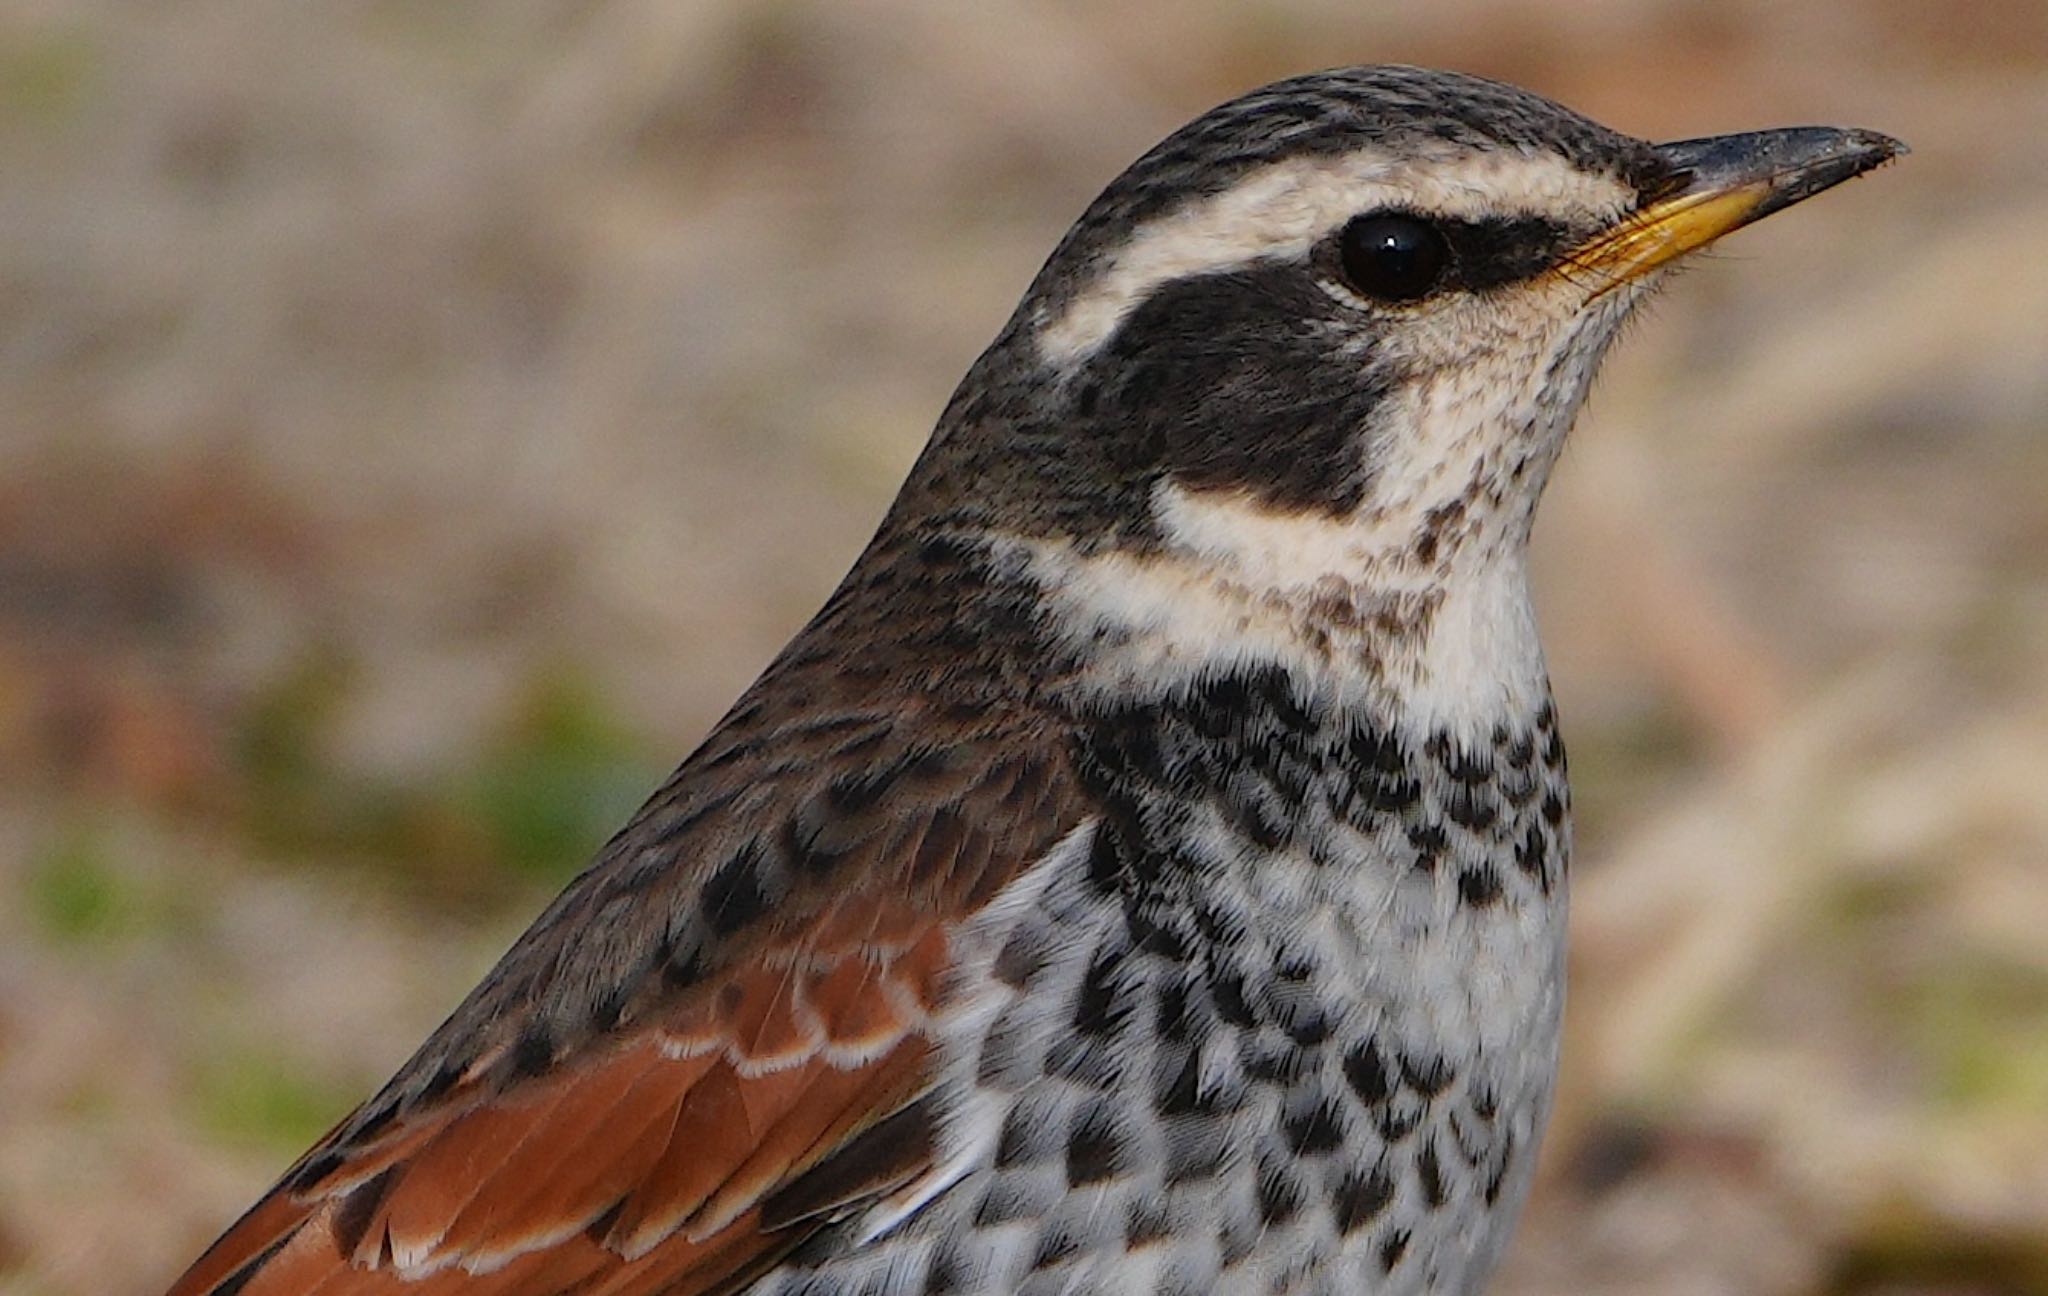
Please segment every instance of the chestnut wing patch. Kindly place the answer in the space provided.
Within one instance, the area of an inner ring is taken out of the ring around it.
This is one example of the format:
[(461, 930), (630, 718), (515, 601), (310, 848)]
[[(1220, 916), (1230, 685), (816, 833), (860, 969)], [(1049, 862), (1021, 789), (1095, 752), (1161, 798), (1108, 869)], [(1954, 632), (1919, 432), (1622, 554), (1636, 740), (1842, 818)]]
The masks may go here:
[(1024, 683), (1048, 671), (1029, 593), (992, 581), (977, 545), (905, 535), (872, 550), (816, 620), (377, 1096), (341, 1123), (182, 1276), (170, 1296), (487, 1296), (714, 1295), (738, 1291), (807, 1239), (917, 1177), (933, 1155), (927, 1092), (935, 1016), (947, 995), (954, 933), (1089, 814), (1068, 760), (1067, 723)]
[[(851, 955), (832, 966), (744, 978), (717, 1028), (642, 1029), (591, 1056), (479, 1100), (453, 1088), (443, 1102), (354, 1147), (317, 1149), (184, 1277), (173, 1296), (203, 1293), (465, 1293), (719, 1291), (795, 1246), (826, 1220), (823, 1214), (763, 1227), (760, 1203), (775, 1191), (798, 1192), (813, 1174), (847, 1206), (898, 1187), (929, 1163), (929, 1132), (919, 1104), (928, 1047), (919, 1010), (935, 1007), (947, 946), (936, 925), (905, 952), (881, 965)], [(859, 1044), (851, 1065), (830, 1059), (834, 1042)], [(880, 1122), (891, 1138), (858, 1138)], [(789, 1039), (807, 1039), (808, 1052), (792, 1056)]]
[[(882, 762), (897, 774), (883, 792), (825, 784), (779, 802), (791, 830), (758, 823), (743, 840), (786, 842), (784, 850), (721, 849), (733, 826), (709, 815), (678, 836), (665, 824), (659, 799), (563, 897), (378, 1097), (341, 1124), (190, 1269), (170, 1296), (417, 1296), (460, 1289), (464, 1296), (734, 1292), (818, 1230), (907, 1183), (931, 1163), (931, 1127), (924, 1104), (934, 1016), (946, 995), (951, 933), (1078, 822), (1082, 809), (1062, 768), (996, 755), (969, 741)], [(749, 878), (724, 885), (753, 894), (751, 921), (721, 929), (733, 912), (706, 881), (748, 850)], [(639, 872), (655, 839), (664, 852), (696, 846), (720, 864), (649, 880)], [(806, 871), (802, 863), (825, 842), (834, 866)]]

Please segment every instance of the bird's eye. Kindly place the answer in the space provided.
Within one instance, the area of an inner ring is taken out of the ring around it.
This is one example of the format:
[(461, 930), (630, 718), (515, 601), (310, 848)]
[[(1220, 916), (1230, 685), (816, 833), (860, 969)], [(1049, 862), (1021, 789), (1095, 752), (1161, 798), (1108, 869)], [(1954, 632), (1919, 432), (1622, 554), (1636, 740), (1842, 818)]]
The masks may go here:
[(1380, 213), (1357, 216), (1343, 228), (1338, 242), (1343, 275), (1353, 289), (1368, 298), (1402, 303), (1423, 297), (1437, 285), (1449, 263), (1450, 251), (1443, 234), (1429, 222), (1410, 215)]

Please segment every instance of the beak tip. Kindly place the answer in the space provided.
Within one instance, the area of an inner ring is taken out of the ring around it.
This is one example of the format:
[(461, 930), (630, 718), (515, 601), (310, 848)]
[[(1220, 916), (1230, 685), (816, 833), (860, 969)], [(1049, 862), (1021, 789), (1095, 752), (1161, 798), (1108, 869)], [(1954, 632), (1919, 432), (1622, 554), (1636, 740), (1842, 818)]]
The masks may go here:
[(1774, 197), (1758, 212), (1759, 216), (1804, 199), (1847, 180), (1861, 176), (1890, 163), (1911, 152), (1902, 140), (1875, 131), (1851, 128), (1831, 132), (1835, 137), (1832, 147), (1824, 146), (1816, 149), (1803, 165), (1789, 166), (1770, 180)]
[(1873, 165), (1878, 165), (1910, 154), (1912, 150), (1904, 141), (1875, 131), (1860, 129), (1852, 129), (1844, 132), (1846, 144), (1856, 151), (1873, 155)]

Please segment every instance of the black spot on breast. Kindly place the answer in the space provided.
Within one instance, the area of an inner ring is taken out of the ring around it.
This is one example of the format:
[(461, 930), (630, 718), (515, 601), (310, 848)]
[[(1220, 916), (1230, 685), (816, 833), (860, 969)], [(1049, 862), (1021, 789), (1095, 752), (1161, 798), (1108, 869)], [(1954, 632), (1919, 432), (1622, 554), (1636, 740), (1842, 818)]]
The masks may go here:
[(1362, 774), (1407, 774), (1407, 760), (1394, 734), (1364, 721), (1352, 724), (1352, 732), (1346, 741), (1346, 749), (1352, 753), (1352, 766)]
[(1247, 1034), (1240, 1046), (1240, 1063), (1247, 1077), (1260, 1082), (1289, 1088), (1299, 1082), (1314, 1066), (1311, 1057), (1299, 1048), (1282, 1042), (1265, 1040)]
[(1087, 742), (1082, 753), (1081, 767), (1084, 775), (1091, 775), (1098, 786), (1111, 791), (1120, 783), (1133, 780), (1145, 785), (1165, 783), (1168, 771), (1158, 737), (1167, 719), (1158, 707), (1132, 704), (1105, 708), (1091, 715)]
[(1532, 771), (1508, 769), (1494, 786), (1496, 792), (1512, 807), (1518, 810), (1527, 806), (1539, 790), (1539, 783)]
[(1163, 1202), (1150, 1196), (1135, 1199), (1126, 1206), (1124, 1229), (1124, 1243), (1126, 1250), (1137, 1250), (1152, 1244), (1170, 1239), (1174, 1233)]
[(1493, 797), (1487, 788), (1461, 785), (1453, 788), (1445, 800), (1445, 813), (1457, 824), (1475, 833), (1483, 832), (1493, 824), (1499, 815)]
[(1345, 753), (1352, 772), (1347, 820), (1360, 827), (1374, 815), (1402, 813), (1415, 805), (1422, 792), (1400, 744), (1388, 730), (1361, 721), (1353, 725), (1345, 741)]
[(1219, 1015), (1230, 1024), (1244, 1029), (1257, 1026), (1257, 1018), (1247, 1001), (1243, 976), (1235, 971), (1217, 968), (1211, 965), (1208, 977), (1211, 999)]
[(1452, 781), (1467, 787), (1480, 787), (1491, 781), (1496, 772), (1490, 760), (1455, 745), (1446, 736), (1438, 735), (1430, 740), (1425, 748), (1437, 761), (1446, 776)]
[(1091, 841), (1087, 863), (1089, 883), (1097, 895), (1114, 896), (1121, 892), (1123, 880), (1134, 871), (1129, 866), (1131, 855), (1116, 825), (1106, 824), (1097, 830)]
[(1077, 1114), (1066, 1141), (1066, 1180), (1071, 1189), (1113, 1179), (1124, 1171), (1125, 1141), (1117, 1125), (1113, 1111), (1103, 1106), (1090, 1105)]
[(1268, 666), (1251, 672), (1252, 691), (1259, 701), (1261, 712), (1275, 720), (1283, 733), (1298, 735), (1313, 733), (1318, 728), (1319, 718), (1316, 712), (1297, 695), (1293, 678), (1287, 670), (1278, 666)]
[(998, 1179), (989, 1185), (977, 1206), (973, 1221), (975, 1227), (981, 1229), (995, 1228), (1018, 1221), (1035, 1220), (1042, 1212), (1026, 1190), (1017, 1185)]
[(1449, 847), (1448, 836), (1441, 825), (1433, 823), (1411, 825), (1407, 833), (1409, 844), (1415, 852), (1414, 866), (1420, 869), (1433, 872)]
[(1275, 850), (1286, 844), (1293, 836), (1291, 809), (1266, 793), (1262, 785), (1248, 779), (1237, 779), (1228, 784), (1219, 799), (1230, 824), (1243, 837), (1262, 850)]
[(968, 1270), (957, 1250), (948, 1245), (941, 1245), (927, 1268), (921, 1296), (952, 1296), (967, 1287)]
[(1121, 1033), (1129, 1017), (1131, 1006), (1128, 995), (1120, 995), (1115, 978), (1119, 961), (1115, 951), (1098, 953), (1085, 974), (1077, 995), (1072, 1020), (1074, 1029), (1084, 1035), (1113, 1040)]
[(1012, 1106), (1005, 1118), (994, 1155), (996, 1166), (1001, 1169), (1015, 1169), (1034, 1165), (1044, 1160), (1051, 1149), (1042, 1118), (1022, 1102)]
[(1397, 1143), (1408, 1137), (1420, 1124), (1423, 1112), (1420, 1106), (1389, 1102), (1376, 1109), (1375, 1122), (1382, 1139), (1389, 1143)]
[(1312, 1155), (1330, 1152), (1344, 1145), (1345, 1132), (1341, 1113), (1335, 1104), (1325, 1100), (1318, 1102), (1308, 1110), (1290, 1117), (1283, 1123), (1283, 1132), (1290, 1149), (1298, 1155)]
[(1044, 1270), (1054, 1268), (1072, 1259), (1082, 1251), (1081, 1242), (1067, 1229), (1054, 1227), (1041, 1232), (1031, 1260), (1032, 1270)]
[(1459, 879), (1459, 892), (1461, 901), (1468, 906), (1485, 907), (1496, 903), (1503, 894), (1502, 881), (1497, 871), (1489, 865), (1468, 869), (1462, 872)]
[(1370, 810), (1383, 813), (1404, 813), (1420, 801), (1421, 789), (1418, 780), (1406, 774), (1373, 779), (1362, 786), (1362, 802)]
[(1299, 1213), (1304, 1201), (1303, 1189), (1283, 1164), (1276, 1161), (1269, 1161), (1260, 1165), (1256, 1181), (1256, 1202), (1261, 1222), (1269, 1227), (1285, 1223)]
[(1298, 1045), (1307, 1048), (1325, 1042), (1334, 1031), (1334, 1022), (1320, 1004), (1296, 1005), (1281, 1015), (1282, 1030)]
[(1189, 961), (1193, 954), (1194, 933), (1184, 929), (1186, 920), (1180, 915), (1162, 906), (1149, 905), (1139, 898), (1126, 901), (1126, 928), (1136, 948), (1144, 953), (1158, 956), (1177, 963)]
[(1383, 1271), (1390, 1273), (1399, 1265), (1406, 1253), (1410, 1244), (1411, 1236), (1407, 1229), (1394, 1230), (1382, 1242), (1379, 1253), (1379, 1260)]
[(1201, 1063), (1199, 1053), (1194, 1049), (1185, 1050), (1183, 1060), (1157, 1092), (1154, 1103), (1155, 1109), (1160, 1116), (1170, 1119), (1187, 1115), (1209, 1114), (1200, 1092)]
[(1218, 1230), (1218, 1243), (1221, 1266), (1226, 1271), (1240, 1264), (1255, 1252), (1263, 1231), (1227, 1220)]
[(1392, 1091), (1392, 1078), (1384, 1061), (1372, 1041), (1366, 1040), (1352, 1047), (1345, 1055), (1342, 1065), (1346, 1079), (1360, 1100), (1369, 1107), (1384, 1102)]
[(1085, 1087), (1105, 1091), (1116, 1089), (1122, 1082), (1126, 1052), (1117, 1048), (1111, 1041), (1100, 1036), (1073, 1034), (1055, 1038), (1047, 1048), (1043, 1072), (1047, 1076)]
[(1333, 1199), (1335, 1221), (1340, 1234), (1347, 1236), (1370, 1223), (1381, 1213), (1392, 1199), (1395, 1184), (1382, 1163), (1367, 1171), (1354, 1171), (1342, 1180)]
[(1033, 980), (1045, 967), (1048, 959), (1051, 934), (1042, 927), (1021, 923), (1007, 939), (991, 965), (991, 972), (998, 982), (1012, 989), (1021, 991), (1029, 988)]
[(1481, 1085), (1469, 1090), (1472, 1110), (1483, 1121), (1492, 1122), (1498, 1114), (1498, 1098), (1494, 1089), (1489, 1085)]
[(1488, 1206), (1498, 1205), (1509, 1169), (1513, 1163), (1515, 1149), (1512, 1135), (1503, 1142), (1498, 1159), (1491, 1169), (1484, 1187), (1484, 1200)]
[(1205, 738), (1237, 741), (1246, 737), (1247, 721), (1255, 709), (1255, 700), (1268, 687), (1258, 672), (1226, 672), (1206, 678), (1192, 692), (1186, 704), (1177, 709), (1198, 734)]
[(1433, 1209), (1442, 1207), (1447, 1199), (1442, 1169), (1434, 1142), (1425, 1142), (1416, 1160), (1416, 1170), (1418, 1182), (1427, 1205)]
[(1222, 910), (1212, 904), (1197, 902), (1194, 911), (1194, 921), (1201, 936), (1212, 945), (1225, 950), (1237, 947), (1245, 936), (1245, 924), (1239, 916)]
[(1003, 1091), (1014, 1090), (1031, 1078), (1027, 1073), (1031, 1068), (1027, 1064), (1027, 1045), (1030, 1032), (1006, 1015), (991, 1026), (982, 1039), (978, 1056), (976, 1081), (981, 1087)]
[(1399, 1061), (1402, 1077), (1406, 1084), (1424, 1097), (1432, 1098), (1442, 1093), (1455, 1078), (1456, 1070), (1442, 1057), (1419, 1057), (1411, 1055), (1401, 1055)]
[(1169, 1186), (1180, 1186), (1195, 1181), (1212, 1178), (1221, 1173), (1230, 1160), (1230, 1148), (1211, 1130), (1207, 1130), (1199, 1137), (1173, 1139), (1168, 1141), (1165, 1180)]

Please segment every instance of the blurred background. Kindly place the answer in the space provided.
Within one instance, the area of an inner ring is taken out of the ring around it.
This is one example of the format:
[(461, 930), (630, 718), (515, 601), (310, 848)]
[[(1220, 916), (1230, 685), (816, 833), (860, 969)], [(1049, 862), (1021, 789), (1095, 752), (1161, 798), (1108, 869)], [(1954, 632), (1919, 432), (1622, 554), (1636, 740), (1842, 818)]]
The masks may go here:
[(817, 604), (864, 541), (947, 394), (1071, 218), (1118, 168), (1183, 119), (1261, 81), (1338, 62), (1413, 61), (1505, 77), (1653, 139), (1818, 121), (1897, 133), (1913, 157), (1737, 237), (1669, 291), (1610, 364), (1538, 528), (1540, 594), (1582, 805), (1566, 1084), (1540, 1187), (1498, 1293), (2048, 1293), (2048, 74), (2048, 7), (2037, 0), (1631, 0), (952, 3), (948, 0), (501, 0), (489, 5), (380, 0), (0, 0), (0, 1292), (150, 1296), (301, 1149), (393, 1069)]

